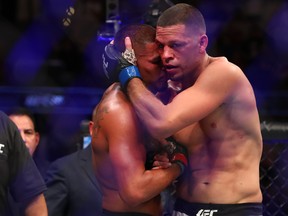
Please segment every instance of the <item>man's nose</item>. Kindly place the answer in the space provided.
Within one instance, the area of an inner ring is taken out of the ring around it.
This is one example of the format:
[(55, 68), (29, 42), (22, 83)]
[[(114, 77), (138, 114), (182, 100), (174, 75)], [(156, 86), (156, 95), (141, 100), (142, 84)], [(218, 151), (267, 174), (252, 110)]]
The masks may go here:
[(162, 55), (161, 56), (163, 60), (167, 63), (169, 60), (174, 58), (174, 54), (172, 49), (167, 46), (166, 45), (163, 49)]

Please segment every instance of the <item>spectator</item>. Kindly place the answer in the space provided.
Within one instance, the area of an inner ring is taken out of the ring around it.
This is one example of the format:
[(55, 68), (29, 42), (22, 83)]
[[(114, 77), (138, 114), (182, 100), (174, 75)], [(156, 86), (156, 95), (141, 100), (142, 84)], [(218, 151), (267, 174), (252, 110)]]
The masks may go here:
[(92, 166), (92, 149), (90, 144), (87, 147), (76, 152), (58, 159), (51, 164), (47, 172), (45, 181), (48, 189), (45, 194), (48, 210), (48, 214), (52, 216), (94, 216), (101, 215), (101, 191), (94, 173)]
[(35, 126), (35, 120), (33, 115), (27, 110), (23, 108), (19, 108), (9, 113), (9, 117), (16, 125), (17, 126), (23, 140), (25, 144), (29, 150), (30, 154), (33, 155), (39, 143), (40, 139), (40, 135), (38, 131), (36, 130)]
[(18, 107), (9, 112), (9, 117), (16, 125), (17, 126), (23, 140), (34, 160), (41, 175), (45, 178), (45, 173), (49, 163), (48, 162), (42, 155), (39, 155), (40, 151), (39, 153), (40, 145), (38, 148), (38, 146), (40, 142), (40, 133), (39, 133), (34, 115), (27, 109), (22, 107)]
[(20, 215), (31, 216), (47, 216), (47, 209), (45, 199), (43, 193), (46, 189), (46, 186), (27, 148), (24, 143), (16, 126), (4, 112), (0, 112), (0, 171), (1, 175), (0, 182), (0, 216), (12, 216), (12, 210), (9, 204), (9, 192), (14, 200), (19, 203), (20, 209), (23, 214)]

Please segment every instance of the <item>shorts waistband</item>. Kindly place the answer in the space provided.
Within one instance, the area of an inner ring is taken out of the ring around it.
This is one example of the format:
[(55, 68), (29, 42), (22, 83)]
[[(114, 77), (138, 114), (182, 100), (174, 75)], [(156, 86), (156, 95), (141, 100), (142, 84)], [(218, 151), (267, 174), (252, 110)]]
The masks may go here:
[(174, 209), (175, 211), (184, 213), (188, 215), (211, 215), (215, 216), (219, 215), (224, 216), (229, 215), (238, 216), (261, 216), (263, 213), (263, 208), (262, 203), (251, 203), (229, 204), (225, 204), (195, 203), (188, 202), (180, 198), (177, 198), (175, 204)]

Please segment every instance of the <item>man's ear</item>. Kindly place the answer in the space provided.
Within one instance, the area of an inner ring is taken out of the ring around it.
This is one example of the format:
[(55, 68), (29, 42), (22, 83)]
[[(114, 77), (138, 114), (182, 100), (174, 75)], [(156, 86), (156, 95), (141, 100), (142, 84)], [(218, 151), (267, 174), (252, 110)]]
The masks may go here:
[(206, 49), (208, 45), (208, 38), (206, 34), (202, 34), (204, 35), (201, 35), (199, 43), (200, 49), (200, 51), (201, 53), (206, 52)]
[(36, 145), (37, 147), (40, 141), (40, 133), (39, 132), (35, 132), (36, 139), (36, 143), (37, 143)]
[(93, 132), (94, 122), (93, 121), (89, 121), (89, 133), (91, 137)]

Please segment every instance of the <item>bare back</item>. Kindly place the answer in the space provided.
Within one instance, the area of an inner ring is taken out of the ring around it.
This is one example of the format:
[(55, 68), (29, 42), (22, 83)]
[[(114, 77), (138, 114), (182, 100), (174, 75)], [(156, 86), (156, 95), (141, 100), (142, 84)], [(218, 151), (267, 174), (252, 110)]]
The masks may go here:
[(119, 84), (116, 83), (109, 87), (104, 94), (102, 99), (97, 108), (97, 119), (94, 128), (95, 132), (92, 138), (93, 152), (93, 161), (97, 178), (101, 186), (103, 195), (103, 208), (113, 212), (140, 212), (155, 215), (160, 215), (160, 195), (139, 204), (127, 204), (134, 201), (122, 194), (133, 193), (128, 190), (133, 190), (134, 179), (140, 172), (144, 173), (145, 167), (142, 165), (145, 164), (146, 154), (147, 148), (146, 143), (151, 143), (150, 138), (145, 133), (139, 124), (135, 113), (130, 103), (127, 98), (121, 90)]
[[(174, 137), (177, 141), (185, 145), (189, 151), (190, 168), (183, 177), (178, 189), (178, 195), (187, 201), (205, 203), (219, 203), (223, 204), (228, 203), (261, 202), (262, 198), (259, 183), (259, 166), (262, 150), (262, 141), (257, 108), (253, 90), (249, 82), (241, 70), (236, 66), (231, 64), (224, 58), (211, 58), (210, 62), (206, 69), (202, 72), (195, 84), (196, 86), (209, 76), (213, 76), (212, 79), (217, 80), (216, 76), (222, 76), (223, 86), (227, 82), (233, 82), (237, 84), (230, 91), (225, 101), (208, 115), (198, 122), (183, 129), (175, 134)], [(223, 76), (221, 69), (232, 68), (233, 75)], [(238, 79), (236, 82), (228, 79)], [(186, 106), (184, 102), (181, 106)], [(216, 63), (217, 67), (213, 67)]]

